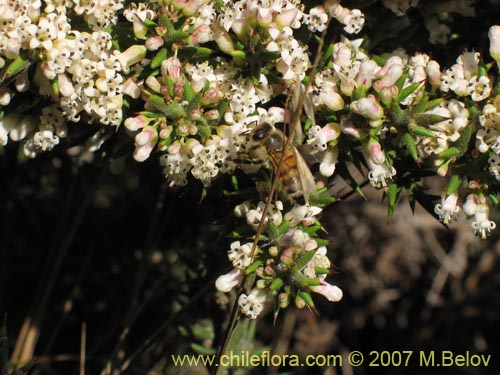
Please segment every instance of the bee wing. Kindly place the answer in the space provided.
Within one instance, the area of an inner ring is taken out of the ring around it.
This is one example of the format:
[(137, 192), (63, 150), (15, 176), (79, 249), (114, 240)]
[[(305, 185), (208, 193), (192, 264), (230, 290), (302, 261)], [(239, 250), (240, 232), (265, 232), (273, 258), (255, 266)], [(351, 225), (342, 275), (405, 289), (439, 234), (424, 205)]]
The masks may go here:
[(299, 107), (303, 106), (307, 116), (311, 121), (313, 126), (315, 124), (314, 107), (310, 93), (306, 92), (306, 88), (302, 83), (298, 82), (293, 89), (291, 96), (291, 101), (290, 105), (292, 113), (291, 119), (290, 123), (293, 130), (293, 138), (294, 142), (301, 142), (302, 138), (302, 128), (300, 120)]
[(317, 192), (316, 185), (314, 178), (306, 162), (298, 150), (293, 146), (293, 150), (295, 154), (297, 162), (297, 166), (302, 187), (304, 198), (307, 204), (309, 203), (309, 195), (316, 195)]

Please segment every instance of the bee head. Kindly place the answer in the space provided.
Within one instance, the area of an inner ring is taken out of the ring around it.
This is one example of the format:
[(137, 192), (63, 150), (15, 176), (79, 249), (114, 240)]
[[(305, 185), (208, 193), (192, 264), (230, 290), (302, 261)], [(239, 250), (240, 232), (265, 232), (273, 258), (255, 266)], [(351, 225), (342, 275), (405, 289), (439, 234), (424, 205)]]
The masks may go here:
[(253, 141), (260, 141), (264, 139), (273, 129), (272, 125), (268, 123), (264, 123), (260, 125), (256, 126), (252, 132), (251, 137)]

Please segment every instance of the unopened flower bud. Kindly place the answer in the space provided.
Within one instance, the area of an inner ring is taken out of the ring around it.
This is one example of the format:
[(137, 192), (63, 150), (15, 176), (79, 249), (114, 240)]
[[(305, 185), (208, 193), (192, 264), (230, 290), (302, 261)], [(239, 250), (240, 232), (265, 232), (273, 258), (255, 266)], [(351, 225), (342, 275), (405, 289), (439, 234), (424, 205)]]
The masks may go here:
[(209, 120), (215, 120), (219, 118), (220, 114), (218, 110), (216, 109), (212, 109), (204, 113), (204, 117)]
[(385, 160), (385, 155), (383, 151), (382, 150), (381, 144), (376, 140), (372, 138), (373, 139), (370, 139), (368, 143), (368, 147), (369, 153), (371, 158), (375, 164), (382, 164)]
[(150, 37), (145, 41), (145, 44), (146, 48), (150, 51), (155, 51), (162, 47), (164, 43), (164, 39), (160, 36), (158, 35)]
[(145, 82), (148, 87), (154, 91), (158, 93), (161, 92), (162, 85), (161, 84), (156, 77), (155, 77), (151, 75), (147, 77)]
[(429, 82), (433, 88), (439, 87), (441, 84), (441, 75), (440, 66), (438, 62), (434, 60), (430, 60), (427, 64), (426, 67), (426, 71), (428, 78)]
[(490, 47), (489, 51), (492, 58), (496, 61), (499, 68), (500, 68), (500, 26), (496, 25), (491, 27), (490, 27), (489, 31), (488, 36), (490, 40)]
[(124, 84), (123, 93), (135, 99), (138, 99), (141, 95), (142, 92), (140, 88), (137, 84), (134, 79), (130, 78), (128, 78), (125, 82)]

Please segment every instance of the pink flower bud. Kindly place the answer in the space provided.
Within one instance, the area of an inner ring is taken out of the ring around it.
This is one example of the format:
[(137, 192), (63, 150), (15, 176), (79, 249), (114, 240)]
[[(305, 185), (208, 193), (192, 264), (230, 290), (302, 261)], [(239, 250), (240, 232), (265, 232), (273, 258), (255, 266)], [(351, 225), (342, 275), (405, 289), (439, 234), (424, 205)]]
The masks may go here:
[(223, 93), (219, 90), (215, 88), (210, 88), (205, 94), (202, 99), (201, 102), (203, 105), (212, 104), (218, 103), (223, 97)]
[(135, 141), (136, 145), (141, 146), (143, 146), (149, 143), (154, 139), (157, 134), (155, 129), (151, 127), (144, 127), (142, 131), (135, 136)]
[(376, 72), (379, 68), (375, 61), (371, 60), (365, 60), (360, 66), (359, 72), (355, 80), (358, 86), (364, 86), (367, 88), (371, 87), (372, 83), (372, 79)]
[(160, 92), (162, 87), (161, 84), (156, 77), (152, 76), (148, 76), (145, 82), (148, 87), (154, 91), (158, 93)]
[(370, 139), (369, 143), (368, 141), (368, 145), (369, 153), (371, 158), (375, 164), (382, 164), (385, 160), (385, 155), (383, 151), (382, 150), (380, 143), (374, 139)]
[(396, 82), (401, 76), (403, 72), (403, 65), (399, 63), (395, 63), (391, 65), (390, 66), (386, 72), (386, 74), (382, 76), (382, 78), (378, 81), (374, 83), (374, 89), (377, 90), (381, 90), (382, 88), (390, 86), (395, 84)]
[(219, 118), (220, 114), (218, 110), (216, 109), (212, 109), (204, 113), (205, 118), (209, 120), (215, 120)]
[(365, 98), (362, 98), (356, 101), (353, 101), (350, 106), (351, 110), (356, 113), (371, 120), (376, 120), (381, 119), (384, 115), (383, 109), (377, 101), (373, 95), (370, 95)]
[(193, 45), (196, 45), (208, 42), (208, 41), (212, 40), (212, 32), (209, 25), (205, 24), (202, 24), (195, 29), (189, 37), (187, 42)]
[(180, 77), (181, 73), (181, 68), (182, 68), (180, 60), (175, 56), (173, 56), (169, 58), (162, 61), (161, 65), (161, 69), (162, 77), (168, 77), (172, 78), (175, 82), (175, 79)]
[(128, 130), (132, 131), (136, 131), (146, 126), (147, 125), (146, 118), (146, 117), (142, 115), (139, 115), (134, 117), (130, 117), (125, 120), (124, 125)]
[(135, 99), (138, 99), (141, 95), (142, 92), (140, 88), (137, 84), (134, 79), (130, 78), (128, 78), (125, 82), (124, 84), (123, 93)]
[(146, 48), (150, 51), (155, 51), (162, 47), (164, 43), (164, 39), (161, 36), (157, 35), (155, 36), (149, 37), (145, 42), (145, 44)]
[(141, 162), (142, 162), (148, 159), (152, 151), (153, 147), (152, 145), (148, 144), (145, 145), (136, 147), (135, 151), (134, 149), (133, 157), (136, 161)]

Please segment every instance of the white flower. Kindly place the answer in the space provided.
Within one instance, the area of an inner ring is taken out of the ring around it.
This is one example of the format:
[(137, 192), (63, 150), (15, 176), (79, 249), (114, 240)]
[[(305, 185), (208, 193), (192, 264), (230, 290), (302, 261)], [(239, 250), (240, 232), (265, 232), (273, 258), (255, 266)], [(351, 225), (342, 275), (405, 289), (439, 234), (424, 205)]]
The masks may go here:
[(259, 289), (254, 288), (249, 295), (241, 294), (238, 300), (238, 304), (240, 307), (242, 313), (246, 315), (250, 319), (256, 319), (260, 315), (264, 308), (264, 306), (267, 296), (265, 292)]
[(320, 285), (316, 286), (311, 286), (310, 288), (312, 291), (322, 295), (326, 297), (329, 301), (333, 302), (337, 302), (341, 300), (343, 296), (343, 294), (342, 290), (338, 287), (327, 283), (328, 282), (322, 281)]
[(326, 277), (326, 273), (322, 273), (318, 275), (316, 273), (316, 269), (317, 267), (321, 268), (326, 271), (330, 269), (331, 263), (327, 256), (327, 248), (324, 246), (320, 246), (322, 247), (317, 248), (313, 257), (307, 264), (302, 271), (305, 276), (309, 278), (317, 278), (322, 282)]
[(467, 94), (471, 96), (472, 101), (480, 101), (490, 96), (491, 90), (490, 80), (487, 76), (483, 76), (479, 77), (475, 76), (470, 79), (467, 89)]
[(323, 6), (316, 6), (310, 10), (309, 14), (305, 15), (304, 22), (308, 26), (309, 30), (322, 32), (325, 28), (328, 20), (328, 16)]
[(372, 161), (371, 158), (367, 158), (367, 163), (370, 169), (368, 176), (370, 181), (370, 184), (376, 188), (384, 188), (388, 186), (392, 182), (393, 178), (396, 174), (396, 171), (394, 167), (389, 167), (385, 164), (377, 164)]
[(180, 147), (177, 150), (170, 153), (162, 155), (160, 158), (160, 163), (164, 168), (163, 172), (168, 182), (170, 187), (175, 186), (185, 186), (187, 183), (187, 174), (190, 170), (191, 166), (189, 158), (185, 151)]
[[(256, 209), (251, 209), (247, 212), (246, 217), (247, 223), (256, 231), (262, 219), (263, 209), (264, 211), (265, 203), (260, 201)], [(283, 205), (281, 201), (277, 201), (276, 205), (270, 204), (267, 214), (267, 216), (264, 220), (266, 224), (271, 218), (273, 225), (277, 226), (281, 224), (283, 217), (281, 212), (283, 209)]]
[(444, 194), (442, 197), (442, 203), (436, 204), (434, 211), (439, 217), (440, 221), (446, 224), (453, 220), (456, 220), (461, 207), (457, 206), (458, 198), (458, 194), (454, 193), (446, 197)]
[(240, 269), (236, 268), (232, 270), (227, 274), (218, 277), (215, 283), (216, 288), (220, 291), (226, 293), (230, 292), (230, 291), (242, 281), (244, 277), (244, 273)]
[(323, 210), (320, 208), (315, 206), (304, 205), (300, 206), (294, 206), (292, 210), (286, 213), (284, 219), (290, 222), (290, 226), (294, 227), (301, 223), (305, 226), (310, 226), (314, 224), (316, 220), (315, 216), (316, 216)]
[(496, 228), (496, 222), (489, 220), (489, 205), (482, 203), (477, 205), (476, 211), (474, 215), (474, 220), (471, 224), (472, 229), (474, 230), (476, 235), (484, 239)]
[(230, 244), (230, 249), (228, 252), (228, 258), (232, 263), (234, 267), (240, 269), (244, 269), (250, 265), (252, 260), (250, 256), (253, 243), (250, 242), (242, 245), (241, 246), (240, 241), (236, 241)]

